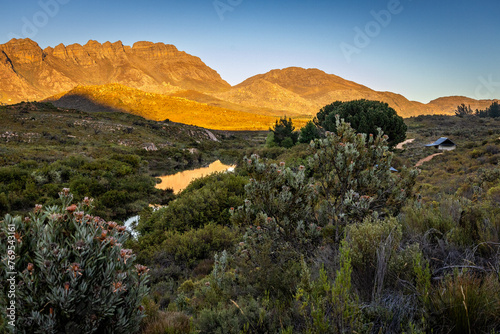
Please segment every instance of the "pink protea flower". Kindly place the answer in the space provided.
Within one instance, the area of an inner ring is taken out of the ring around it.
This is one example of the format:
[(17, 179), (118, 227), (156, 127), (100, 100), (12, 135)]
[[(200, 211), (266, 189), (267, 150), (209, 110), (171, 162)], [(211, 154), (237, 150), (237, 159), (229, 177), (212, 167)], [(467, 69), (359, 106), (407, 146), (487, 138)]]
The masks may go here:
[(111, 230), (114, 228), (115, 228), (119, 225), (116, 223), (117, 222), (111, 221), (107, 223), (108, 225), (108, 229)]
[(77, 222), (82, 222), (84, 216), (84, 212), (82, 211), (77, 211), (73, 213), (74, 216)]
[(21, 236), (17, 231), (16, 233), (15, 231), (14, 236), (18, 243), (21, 243), (24, 236)]
[(83, 276), (82, 275), (82, 271), (84, 270), (80, 268), (80, 264), (78, 263), (72, 263), (67, 270), (67, 271), (71, 272), (74, 276), (76, 279), (77, 275)]
[(107, 235), (108, 231), (107, 230), (103, 230), (100, 236), (98, 237), (96, 237), (96, 239), (102, 242), (105, 240), (106, 240)]
[[(120, 252), (120, 256), (124, 261), (125, 265), (127, 260), (127, 259), (131, 257), (133, 253), (131, 249), (121, 249)], [(120, 257), (119, 260), (121, 260)]]
[(114, 282), (112, 283), (113, 287), (113, 293), (119, 292), (122, 291), (126, 291), (126, 285), (122, 283), (124, 282), (119, 281), (118, 282)]
[(149, 270), (149, 268), (147, 268), (147, 267), (143, 265), (138, 264), (136, 265), (135, 266), (135, 267), (139, 276), (146, 274)]
[(86, 206), (91, 206), (91, 205), (93, 201), (93, 199), (91, 198), (85, 197), (83, 200), (83, 204)]
[(126, 226), (117, 226), (115, 229), (119, 232), (121, 233), (125, 231), (126, 230)]
[(74, 204), (71, 205), (66, 208), (67, 211), (71, 213), (77, 210), (77, 206)]

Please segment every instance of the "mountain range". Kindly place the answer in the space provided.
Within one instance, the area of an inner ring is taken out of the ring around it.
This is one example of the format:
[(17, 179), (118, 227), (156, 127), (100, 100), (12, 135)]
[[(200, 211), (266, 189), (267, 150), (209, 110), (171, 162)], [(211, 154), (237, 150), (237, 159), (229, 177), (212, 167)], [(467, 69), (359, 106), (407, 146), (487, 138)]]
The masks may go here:
[[(13, 39), (5, 44), (0, 44), (0, 102), (9, 104), (27, 100), (40, 100), (49, 99), (67, 107), (74, 107), (76, 89), (82, 92), (82, 86), (93, 86), (86, 93), (87, 98), (94, 99), (89, 92), (96, 91), (95, 86), (111, 87), (115, 84), (135, 89), (126, 93), (143, 98), (143, 92), (164, 95), (176, 99), (176, 111), (179, 103), (204, 105), (231, 111), (277, 117), (283, 115), (309, 118), (317, 113), (321, 107), (337, 100), (370, 99), (386, 102), (404, 117), (426, 114), (452, 114), (457, 105), (464, 103), (474, 108), (485, 109), (493, 100), (476, 100), (460, 96), (438, 98), (427, 104), (409, 100), (400, 94), (376, 91), (362, 85), (319, 70), (294, 67), (273, 70), (267, 73), (256, 75), (234, 86), (224, 81), (217, 72), (209, 67), (199, 58), (178, 50), (175, 46), (162, 43), (138, 42), (131, 46), (123, 45), (121, 41), (100, 43), (92, 40), (85, 44), (60, 45), (43, 49), (35, 42), (29, 39)], [(166, 117), (164, 113), (156, 118)], [(73, 97), (63, 99), (65, 95)]]

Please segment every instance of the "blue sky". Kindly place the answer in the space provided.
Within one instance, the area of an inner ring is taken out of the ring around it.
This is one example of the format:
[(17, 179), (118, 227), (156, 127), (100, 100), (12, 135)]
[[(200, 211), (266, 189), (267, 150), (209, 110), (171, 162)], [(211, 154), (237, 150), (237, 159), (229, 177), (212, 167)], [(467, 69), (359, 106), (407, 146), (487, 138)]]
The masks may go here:
[(500, 98), (500, 3), (496, 0), (444, 0), (440, 1), (420, 0), (318, 0), (314, 1), (242, 0), (143, 0), (139, 1), (119, 0), (2, 0), (2, 18), (0, 22), (0, 43), (4, 43), (13, 37), (30, 37), (42, 47), (76, 43), (84, 44), (90, 39), (113, 42), (119, 40), (128, 45), (143, 40), (173, 44), (179, 49), (199, 57), (231, 84), (236, 84), (251, 76), (274, 69), (295, 66), (320, 69), (378, 90), (399, 93), (412, 100), (426, 102), (442, 96), (462, 95), (474, 98)]

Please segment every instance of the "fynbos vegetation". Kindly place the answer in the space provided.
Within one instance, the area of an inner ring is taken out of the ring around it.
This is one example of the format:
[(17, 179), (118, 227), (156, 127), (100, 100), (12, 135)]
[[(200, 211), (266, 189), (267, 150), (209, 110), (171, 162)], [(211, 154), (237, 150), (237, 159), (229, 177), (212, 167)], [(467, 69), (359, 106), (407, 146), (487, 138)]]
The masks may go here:
[[(2, 261), (1, 281), (7, 281), (6, 272), (18, 272), (15, 278), (18, 283), (15, 290), (16, 333), (117, 333), (136, 332), (144, 315), (144, 307), (140, 304), (147, 293), (148, 268), (134, 262), (135, 256), (131, 250), (123, 247), (129, 235), (125, 227), (89, 214), (93, 200), (86, 198), (77, 205), (72, 203), (73, 197), (68, 189), (64, 188), (60, 194), (61, 205), (45, 207), (38, 204), (30, 215), (23, 217), (6, 215), (1, 225), (1, 236), (0, 251), (4, 254), (15, 254), (14, 267), (9, 267), (6, 260)], [(14, 231), (15, 241), (9, 242), (8, 231)], [(6, 298), (1, 298), (2, 309), (6, 309)], [(7, 287), (3, 286), (2, 294), (7, 297)]]
[[(1, 170), (3, 201), (6, 212), (15, 207), (20, 217), (4, 216), (2, 238), (8, 238), (8, 224), (16, 226), (15, 245), (19, 312), (18, 329), (36, 324), (40, 331), (175, 333), (492, 333), (500, 331), (500, 170), (498, 166), (500, 147), (498, 120), (490, 117), (421, 116), (405, 120), (395, 138), (412, 138), (402, 149), (392, 148), (391, 136), (379, 129), (360, 131), (334, 113), (323, 117), (332, 128), (311, 122), (299, 135), (289, 118), (278, 121), (264, 146), (264, 134), (250, 140), (230, 134), (216, 133), (221, 142), (182, 139), (182, 145), (159, 147), (168, 134), (166, 122), (143, 121), (147, 131), (137, 124), (129, 135), (153, 133), (160, 152), (126, 148), (107, 156), (108, 149), (99, 138), (95, 146), (84, 144), (88, 157), (63, 156), (44, 165), (36, 159), (29, 163), (20, 158)], [(217, 173), (196, 180), (178, 195), (155, 192), (149, 169), (184, 161), (179, 169), (212, 157), (231, 159), (238, 165), (234, 173)], [(17, 207), (12, 194), (30, 195), (22, 180), (70, 186), (80, 204), (73, 204), (68, 190), (63, 191), (60, 198), (41, 197), (33, 185), (33, 201), (44, 199), (43, 204), (27, 214), (28, 201)], [(416, 169), (411, 166), (436, 150), (425, 145), (445, 135), (458, 145)], [(124, 207), (119, 217), (140, 213), (136, 238), (129, 238), (125, 228), (109, 220)], [(108, 196), (97, 191), (92, 214), (85, 193), (110, 185), (118, 193)], [(351, 107), (367, 106), (379, 113), (386, 105), (357, 100)], [(146, 201), (163, 200), (164, 206), (156, 210), (139, 201), (142, 193)], [(5, 150), (29, 145), (18, 141), (3, 144)], [(120, 195), (122, 180), (136, 181)], [(23, 148), (24, 155), (39, 157), (36, 153)], [(186, 151), (187, 147), (200, 149), (198, 155)], [(361, 123), (370, 123), (373, 115), (366, 115)], [(30, 173), (22, 173), (23, 162)], [(5, 317), (0, 325), (8, 328)], [(7, 253), (2, 239), (2, 252)], [(118, 116), (108, 113), (111, 120)]]

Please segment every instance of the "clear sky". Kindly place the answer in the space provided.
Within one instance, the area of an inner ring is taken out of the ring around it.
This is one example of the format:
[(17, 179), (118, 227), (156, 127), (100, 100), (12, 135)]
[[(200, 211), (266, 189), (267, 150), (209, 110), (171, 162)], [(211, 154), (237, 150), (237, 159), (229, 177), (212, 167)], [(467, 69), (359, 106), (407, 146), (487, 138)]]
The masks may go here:
[(442, 96), (461, 95), (479, 99), (500, 98), (500, 1), (496, 0), (302, 0), (133, 0), (1, 0), (0, 43), (5, 43), (13, 37), (30, 37), (43, 48), (59, 44), (86, 43), (90, 38), (100, 42), (120, 40), (127, 45), (143, 40), (176, 45), (178, 49), (199, 57), (233, 86), (251, 76), (274, 69), (295, 66), (320, 69), (378, 90), (399, 93), (412, 100), (426, 102)]

